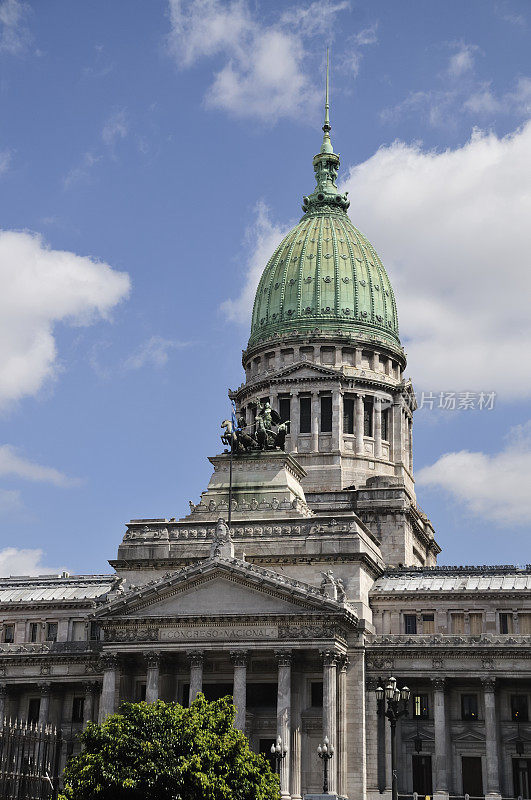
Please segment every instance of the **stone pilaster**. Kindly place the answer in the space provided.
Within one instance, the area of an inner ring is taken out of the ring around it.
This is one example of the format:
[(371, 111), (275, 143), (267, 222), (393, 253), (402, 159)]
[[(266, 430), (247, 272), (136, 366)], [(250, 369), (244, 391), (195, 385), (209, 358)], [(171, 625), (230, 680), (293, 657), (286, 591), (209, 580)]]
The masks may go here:
[(203, 651), (190, 651), (188, 655), (190, 663), (190, 677), (189, 700), (190, 706), (197, 696), (202, 690), (203, 674), (203, 662), (204, 656)]
[(328, 737), (329, 742), (334, 748), (335, 754), (329, 763), (329, 790), (331, 794), (336, 791), (337, 781), (337, 754), (338, 750), (337, 731), (337, 668), (338, 654), (334, 651), (324, 651), (321, 653), (323, 660), (323, 738)]
[(51, 685), (48, 681), (39, 685), (40, 696), (39, 725), (46, 725), (49, 720), (50, 705)]
[(109, 716), (115, 713), (115, 701), (118, 673), (118, 660), (116, 655), (109, 654), (102, 657), (103, 675), (103, 680), (99, 711), (99, 724), (103, 723)]
[(364, 402), (363, 404), (364, 396), (361, 394), (357, 394), (355, 401), (355, 413), (354, 417), (356, 454), (360, 455), (364, 455)]
[(374, 401), (374, 454), (376, 458), (381, 458), (382, 454), (382, 403), (380, 398), (375, 396)]
[(434, 798), (441, 800), (448, 798), (449, 791), (448, 776), (448, 762), (446, 707), (446, 699), (445, 695), (446, 685), (444, 678), (437, 678), (432, 681), (434, 692), (434, 743), (435, 747), (434, 768)]
[(97, 685), (95, 682), (90, 681), (83, 684), (84, 699), (83, 712), (83, 730), (87, 727), (88, 723), (94, 721), (94, 702)]
[(230, 653), (234, 668), (233, 691), (233, 700), (236, 710), (236, 715), (234, 725), (237, 730), (245, 731), (246, 715), (246, 689), (247, 675), (248, 655), (248, 651), (235, 651)]
[(146, 687), (146, 703), (152, 703), (157, 701), (159, 697), (160, 669), (160, 654), (157, 652), (148, 652), (145, 656), (147, 666)]
[(291, 724), (291, 800), (302, 800), (302, 796), (301, 792), (302, 786), (302, 700), (301, 695), (302, 675), (295, 675), (293, 680), (292, 695)]
[(341, 657), (338, 663), (338, 672), (337, 733), (338, 737), (337, 746), (337, 792), (342, 797), (346, 797), (348, 793), (347, 788), (347, 761), (348, 745), (347, 736), (348, 732), (347, 725), (347, 671), (350, 663), (346, 657)]
[(392, 427), (392, 449), (391, 458), (394, 463), (402, 463), (403, 459), (402, 436), (402, 411), (400, 398), (397, 398), (393, 404), (392, 409), (392, 419), (391, 423)]
[(290, 751), (291, 729), (291, 673), (292, 655), (291, 651), (276, 651), (278, 666), (277, 716), (277, 731), (282, 740), (283, 746), (287, 748), (286, 757), (280, 761), (280, 776), (281, 796), (282, 800), (290, 800), (290, 767), (291, 755)]
[(319, 448), (319, 434), (320, 412), (320, 396), (316, 393), (312, 393), (311, 400), (311, 425), (312, 435), (311, 439), (312, 443), (311, 448), (313, 452), (318, 452)]
[(342, 394), (341, 390), (338, 388), (333, 391), (332, 398), (332, 450), (335, 451), (339, 450), (342, 446), (343, 440), (343, 413)]
[(366, 746), (365, 750), (366, 762), (366, 773), (367, 787), (370, 792), (375, 792), (379, 789), (378, 772), (378, 712), (376, 694), (376, 690), (378, 683), (377, 679), (373, 677), (368, 677), (365, 684), (366, 692), (365, 706), (366, 710)]
[(501, 797), (500, 791), (499, 768), (499, 755), (496, 724), (496, 685), (495, 678), (490, 677), (482, 679), (484, 702), (485, 726), (486, 767), (487, 781), (485, 797), (495, 800)]

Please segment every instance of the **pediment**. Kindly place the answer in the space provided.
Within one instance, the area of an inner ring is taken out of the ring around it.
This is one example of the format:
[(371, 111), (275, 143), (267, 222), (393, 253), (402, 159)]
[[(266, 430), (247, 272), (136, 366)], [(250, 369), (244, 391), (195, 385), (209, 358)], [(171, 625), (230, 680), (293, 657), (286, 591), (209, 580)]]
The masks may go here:
[(454, 736), (454, 742), (466, 743), (464, 742), (474, 743), (485, 742), (485, 735), (480, 731), (472, 729), (468, 729)]
[(286, 377), (299, 379), (321, 377), (332, 377), (337, 378), (339, 374), (338, 371), (330, 367), (319, 365), (309, 361), (303, 361), (289, 366), (278, 372), (276, 378)]
[(239, 560), (213, 559), (166, 576), (162, 579), (125, 593), (95, 615), (102, 620), (116, 618), (204, 617), (245, 615), (250, 616), (334, 614), (344, 617), (351, 624), (356, 624), (357, 620), (350, 608), (320, 593), (317, 589)]

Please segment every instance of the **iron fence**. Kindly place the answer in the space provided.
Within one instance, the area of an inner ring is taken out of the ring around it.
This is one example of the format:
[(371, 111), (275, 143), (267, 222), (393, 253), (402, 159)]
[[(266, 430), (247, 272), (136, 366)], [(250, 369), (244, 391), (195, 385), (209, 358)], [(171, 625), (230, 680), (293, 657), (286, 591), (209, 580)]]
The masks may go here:
[(0, 800), (56, 800), (58, 794), (61, 754), (63, 741), (61, 731), (50, 725), (41, 725), (19, 721), (6, 722), (0, 733)]

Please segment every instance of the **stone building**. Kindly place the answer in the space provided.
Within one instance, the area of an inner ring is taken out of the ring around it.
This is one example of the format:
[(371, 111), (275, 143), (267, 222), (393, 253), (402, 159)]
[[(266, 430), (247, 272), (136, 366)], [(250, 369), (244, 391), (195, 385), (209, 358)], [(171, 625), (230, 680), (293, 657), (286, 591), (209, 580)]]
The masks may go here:
[(327, 106), (322, 147), (313, 160), (317, 186), (304, 200), (302, 221), (283, 239), (266, 266), (256, 293), (249, 344), (243, 354), (244, 384), (229, 393), (251, 433), (257, 424), (256, 409), (268, 405), (290, 426), (284, 449), (251, 450), (234, 456), (231, 524), (228, 528), (230, 457), (226, 452), (210, 458), (214, 472), (207, 488), (185, 518), (130, 520), (109, 575), (18, 577), (1, 580), (0, 716), (52, 722), (76, 733), (90, 720), (103, 720), (125, 700), (174, 700), (187, 704), (202, 690), (210, 699), (232, 693), (237, 710), (236, 725), (246, 732), (254, 749), (267, 753), (278, 734), (288, 748), (281, 766), (282, 798), (296, 800), (321, 789), (322, 766), (315, 750), (326, 734), (336, 749), (330, 764), (330, 790), (345, 798), (373, 798), (391, 794), (389, 725), (377, 712), (376, 685), (391, 674), (412, 690), (411, 713), (398, 726), (399, 792), (498, 798), (531, 796), (531, 726), (528, 720), (531, 695), (531, 567), (437, 567), (439, 548), (429, 519), (416, 502), (413, 474), (412, 420), (416, 405), (411, 383), (403, 378), (406, 360), (400, 341), (394, 292), (377, 253), (347, 217), (348, 198), (335, 187), (339, 160), (332, 148)]

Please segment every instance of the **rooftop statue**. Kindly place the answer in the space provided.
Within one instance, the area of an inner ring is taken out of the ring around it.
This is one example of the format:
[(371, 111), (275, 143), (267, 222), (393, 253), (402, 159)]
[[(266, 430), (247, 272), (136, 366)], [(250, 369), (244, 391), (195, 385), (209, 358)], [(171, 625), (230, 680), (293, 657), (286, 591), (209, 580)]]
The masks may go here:
[(237, 426), (235, 427), (232, 420), (226, 419), (220, 424), (224, 431), (220, 440), (231, 449), (234, 454), (240, 454), (248, 452), (264, 450), (284, 450), (289, 421), (282, 422), (279, 413), (272, 408), (269, 402), (262, 403), (259, 401), (256, 405), (256, 411), (254, 425), (247, 425), (245, 419), (240, 415), (237, 420)]

